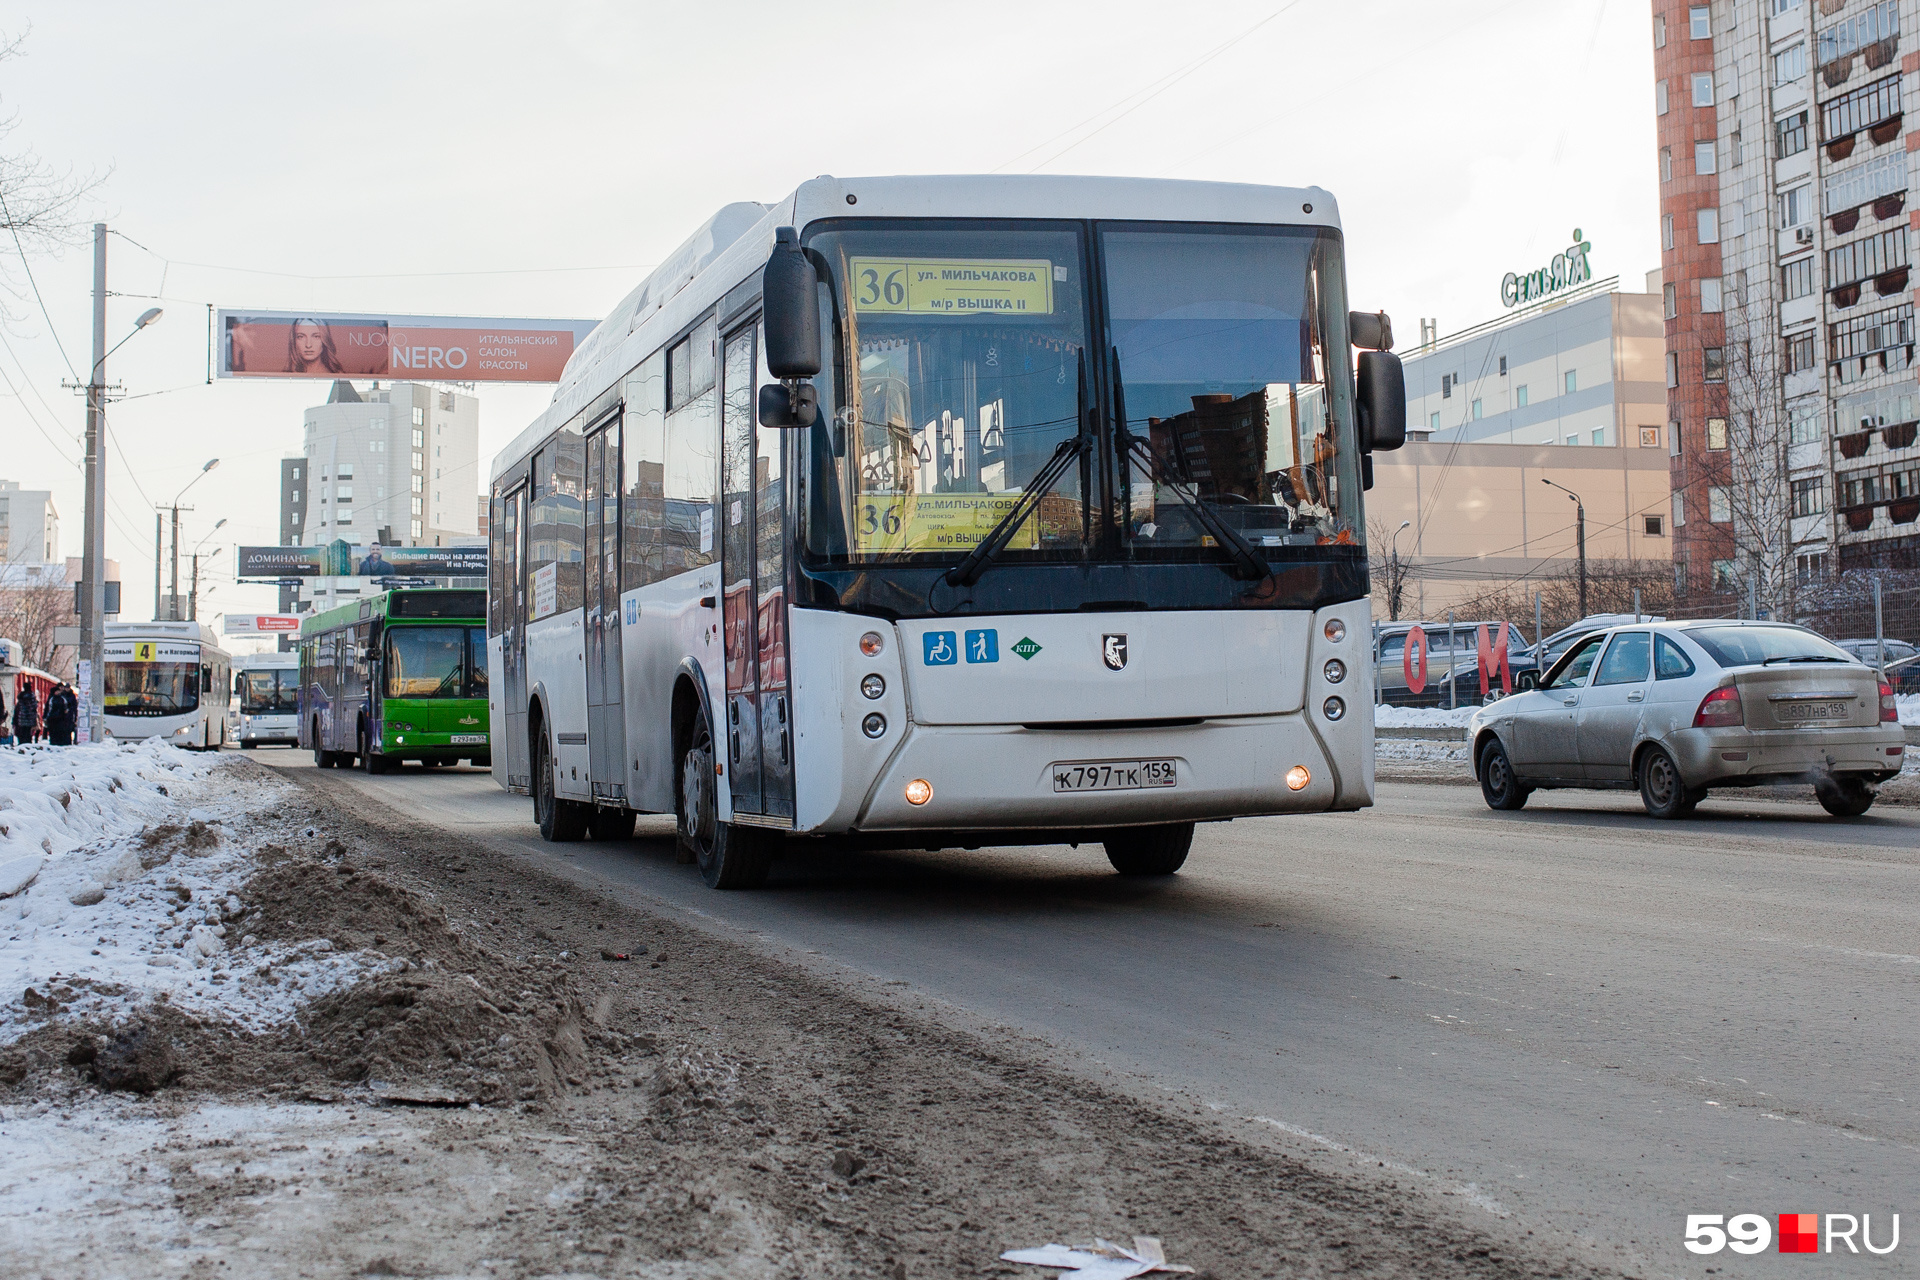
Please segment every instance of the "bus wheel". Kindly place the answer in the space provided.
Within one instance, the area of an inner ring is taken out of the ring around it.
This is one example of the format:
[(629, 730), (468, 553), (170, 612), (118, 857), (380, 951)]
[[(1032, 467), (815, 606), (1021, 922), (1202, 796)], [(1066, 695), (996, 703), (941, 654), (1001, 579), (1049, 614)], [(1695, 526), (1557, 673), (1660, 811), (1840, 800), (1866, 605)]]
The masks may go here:
[(320, 732), (319, 723), (316, 718), (312, 725), (311, 741), (315, 744), (312, 749), (315, 767), (322, 769), (335, 767), (336, 761), (335, 753), (324, 749), (320, 745), (322, 738)]
[(703, 710), (697, 713), (692, 733), (681, 762), (678, 833), (680, 849), (697, 864), (706, 883), (714, 889), (739, 889), (760, 887), (767, 878), (771, 857), (768, 837), (752, 829), (717, 821), (717, 789), (713, 737)]
[(580, 840), (585, 832), (588, 814), (581, 803), (557, 798), (552, 753), (545, 734), (542, 730), (535, 737), (534, 790), (535, 817), (542, 837), (551, 842), (571, 842)]
[(370, 750), (364, 732), (358, 738), (360, 762), (365, 772), (370, 775), (378, 775), (388, 773), (389, 763), (385, 756)]
[(1110, 864), (1123, 876), (1169, 876), (1180, 870), (1188, 855), (1194, 834), (1194, 823), (1131, 828), (1108, 832), (1103, 842)]
[(636, 816), (631, 810), (615, 809), (598, 809), (589, 822), (589, 831), (592, 839), (599, 841), (620, 841), (629, 840), (633, 837)]

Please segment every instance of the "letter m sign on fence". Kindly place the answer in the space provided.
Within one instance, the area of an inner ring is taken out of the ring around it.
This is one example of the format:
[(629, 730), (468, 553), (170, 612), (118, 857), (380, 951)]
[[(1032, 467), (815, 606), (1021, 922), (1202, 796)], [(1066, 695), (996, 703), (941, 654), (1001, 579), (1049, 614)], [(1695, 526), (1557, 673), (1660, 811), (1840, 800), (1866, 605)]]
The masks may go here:
[(1480, 694), (1483, 699), (1487, 696), (1492, 675), (1496, 669), (1499, 673), (1503, 695), (1511, 695), (1513, 687), (1509, 658), (1509, 628), (1505, 620), (1496, 624), (1498, 640), (1490, 641), (1487, 624), (1479, 626), (1477, 642)]

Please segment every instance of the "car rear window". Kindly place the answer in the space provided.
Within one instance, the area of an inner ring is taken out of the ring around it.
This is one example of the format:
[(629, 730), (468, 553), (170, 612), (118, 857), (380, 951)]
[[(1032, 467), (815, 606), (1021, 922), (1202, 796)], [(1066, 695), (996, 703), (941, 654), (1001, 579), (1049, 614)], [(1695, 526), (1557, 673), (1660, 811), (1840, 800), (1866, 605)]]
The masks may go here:
[(1724, 668), (1799, 658), (1845, 662), (1856, 661), (1847, 652), (1811, 631), (1789, 626), (1745, 626), (1741, 627), (1712, 627), (1688, 631), (1688, 635)]

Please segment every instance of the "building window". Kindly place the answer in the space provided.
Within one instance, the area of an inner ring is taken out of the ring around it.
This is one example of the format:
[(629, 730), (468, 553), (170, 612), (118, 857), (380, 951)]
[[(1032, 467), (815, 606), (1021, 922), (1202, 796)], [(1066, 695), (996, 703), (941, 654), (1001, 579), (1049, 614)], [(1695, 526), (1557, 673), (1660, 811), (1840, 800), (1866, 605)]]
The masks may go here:
[(1820, 400), (1803, 400), (1788, 406), (1790, 444), (1797, 445), (1819, 443), (1823, 438), (1823, 417)]
[(1703, 208), (1697, 211), (1697, 240), (1701, 245), (1719, 243), (1720, 237), (1719, 212), (1717, 208)]
[(1709, 511), (1709, 523), (1728, 523), (1732, 521), (1730, 490), (1724, 486), (1712, 486), (1708, 488)]
[(1691, 78), (1692, 94), (1692, 105), (1696, 107), (1712, 107), (1715, 103), (1714, 80), (1712, 73), (1694, 73)]
[(1645, 537), (1665, 537), (1664, 517), (1660, 515), (1644, 515), (1643, 520), (1643, 531)]
[(1694, 146), (1696, 174), (1703, 176), (1712, 175), (1717, 172), (1717, 160), (1716, 145), (1713, 141), (1697, 141)]
[(420, 496), (415, 496), (410, 499), (410, 511), (412, 515), (417, 516), (423, 514), (423, 500)]
[(1814, 273), (1815, 259), (1810, 256), (1785, 264), (1782, 268), (1782, 291), (1784, 300), (1792, 300), (1811, 295), (1814, 291)]
[(1808, 113), (1803, 110), (1775, 121), (1776, 145), (1776, 158), (1785, 159), (1804, 151), (1808, 144), (1807, 129)]
[(1827, 288), (1834, 289), (1875, 277), (1908, 265), (1907, 227), (1897, 227), (1891, 230), (1859, 240), (1828, 251), (1826, 267)]
[(1712, 573), (1713, 589), (1719, 592), (1728, 593), (1736, 591), (1738, 587), (1735, 571), (1735, 562), (1731, 559), (1717, 559), (1712, 562)]
[(1662, 215), (1661, 228), (1662, 246), (1663, 250), (1671, 250), (1675, 247), (1673, 223), (1672, 215)]
[(1672, 522), (1676, 528), (1684, 526), (1685, 522), (1684, 503), (1684, 492), (1676, 491), (1671, 495), (1672, 501)]
[(1700, 280), (1700, 309), (1702, 313), (1718, 313), (1723, 311), (1723, 286), (1721, 280), (1709, 278)]
[(1661, 428), (1657, 426), (1640, 426), (1639, 431), (1639, 442), (1641, 448), (1656, 448), (1660, 446)]
[(1679, 386), (1678, 352), (1669, 351), (1666, 355), (1667, 373), (1667, 386), (1672, 389)]
[(301, 469), (297, 466), (291, 469), (291, 479), (298, 481), (301, 477)]
[(1592, 445), (1595, 447), (1604, 447), (1606, 442), (1605, 439), (1605, 428), (1594, 429), (1591, 433)]
[[(418, 450), (424, 448), (424, 443), (423, 432), (416, 428), (412, 433), (411, 444), (413, 449)], [(419, 465), (416, 459), (416, 467)]]
[(1703, 351), (1703, 380), (1708, 383), (1725, 383), (1725, 352), (1723, 347), (1705, 347)]
[(1691, 40), (1702, 40), (1710, 38), (1709, 6), (1689, 6), (1689, 35)]
[(1743, 159), (1742, 135), (1740, 129), (1736, 128), (1731, 131), (1729, 138), (1729, 167), (1734, 168), (1742, 167)]
[(1776, 87), (1786, 86), (1805, 77), (1807, 70), (1806, 48), (1803, 41), (1773, 55), (1773, 80)]
[(1893, 73), (1880, 80), (1826, 101), (1821, 106), (1823, 140), (1831, 142), (1841, 141), (1862, 130), (1887, 121), (1899, 115), (1902, 109), (1901, 74), (1896, 66)]
[(1672, 178), (1672, 153), (1670, 147), (1662, 147), (1660, 151), (1660, 178), (1662, 182), (1670, 182)]
[(1453, 375), (1449, 374), (1442, 374), (1441, 385), (1443, 399), (1451, 397), (1454, 383)]
[(1515, 403), (1517, 408), (1527, 407), (1529, 403), (1529, 387), (1525, 384), (1519, 384), (1515, 390)]
[(1797, 517), (1813, 516), (1824, 513), (1824, 479), (1817, 476), (1809, 479), (1791, 481), (1792, 513)]
[(301, 501), (301, 491), (297, 489), (293, 489), (290, 495), (290, 503), (295, 506), (299, 505)]
[(1789, 374), (1812, 368), (1815, 363), (1814, 332), (1810, 330), (1798, 334), (1788, 335), (1783, 339), (1784, 349), (1784, 365), (1783, 372)]
[(1676, 596), (1685, 597), (1687, 593), (1687, 565), (1685, 561), (1676, 559), (1674, 566), (1674, 588)]
[(423, 455), (419, 452), (412, 453), (412, 469), (417, 472), (423, 470)]
[[(1912, 302), (1849, 319), (1829, 326), (1830, 339), (1829, 358), (1837, 362), (1909, 346), (1914, 342), (1914, 308)], [(1901, 353), (1902, 363), (1910, 359), (1910, 353)], [(1843, 381), (1854, 380), (1843, 376)]]
[(1500, 377), (1506, 377), (1508, 373), (1508, 361), (1506, 355), (1499, 356), (1498, 373)]
[(1666, 319), (1672, 319), (1677, 318), (1677, 286), (1673, 284), (1665, 284), (1663, 288), (1664, 314)]
[(1725, 451), (1728, 447), (1727, 419), (1715, 417), (1706, 420), (1706, 448), (1711, 451)]
[(349, 480), (353, 478), (353, 467), (349, 464), (344, 464), (339, 466), (335, 478), (339, 480)]
[(1568, 446), (1579, 446), (1581, 442), (1580, 436), (1577, 433), (1573, 434), (1568, 434), (1565, 438), (1565, 444)]
[(1577, 370), (1567, 370), (1564, 376), (1564, 388), (1566, 394), (1573, 394), (1578, 390)]
[(1668, 82), (1663, 79), (1656, 82), (1656, 111), (1658, 115), (1664, 115), (1668, 113), (1669, 101)]
[(422, 522), (417, 519), (410, 521), (410, 538), (417, 540), (422, 537)]
[(1804, 185), (1781, 193), (1779, 197), (1780, 220), (1783, 227), (1797, 227), (1809, 221), (1812, 216), (1812, 190), (1810, 185)]
[(1471, 416), (1474, 421), (1482, 420), (1483, 416), (1483, 403), (1481, 399), (1476, 398), (1472, 403), (1471, 412)]
[(1903, 194), (1908, 186), (1907, 153), (1902, 150), (1877, 157), (1864, 164), (1845, 169), (1824, 178), (1822, 194), (1823, 212), (1828, 215), (1857, 208), (1881, 197), (1898, 192)]
[(1436, 411), (1430, 414), (1429, 427), (1429, 431), (1438, 431), (1440, 428), (1440, 413)]
[[(424, 426), (424, 410), (419, 407), (414, 407), (411, 412), (412, 413), (411, 420), (414, 427), (418, 428)], [(417, 439), (418, 432), (415, 433)]]
[(415, 473), (410, 479), (412, 492), (419, 493), (423, 491), (423, 477)]
[(1666, 45), (1666, 26), (1664, 14), (1655, 14), (1654, 19), (1654, 48), (1663, 49)]
[(1800, 584), (1804, 585), (1814, 582), (1825, 575), (1827, 558), (1825, 552), (1797, 555), (1796, 560), (1796, 572)]

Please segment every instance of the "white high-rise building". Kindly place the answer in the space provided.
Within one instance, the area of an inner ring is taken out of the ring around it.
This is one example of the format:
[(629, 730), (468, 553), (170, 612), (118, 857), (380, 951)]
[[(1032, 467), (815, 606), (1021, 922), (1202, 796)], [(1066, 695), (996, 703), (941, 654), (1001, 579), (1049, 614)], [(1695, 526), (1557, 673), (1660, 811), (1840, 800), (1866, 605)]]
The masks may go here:
[[(326, 403), (306, 410), (302, 452), (307, 462), (301, 545), (320, 546), (342, 539), (355, 545), (440, 546), (469, 544), (481, 534), (474, 514), (480, 486), (477, 398), (452, 389), (413, 383), (375, 384), (360, 390), (345, 380), (335, 382)], [(375, 589), (371, 583), (350, 578), (315, 578), (303, 591), (303, 603), (316, 610)]]
[(57, 564), (59, 560), (59, 519), (51, 491), (23, 489), (18, 482), (0, 479), (0, 565), (30, 565)]

